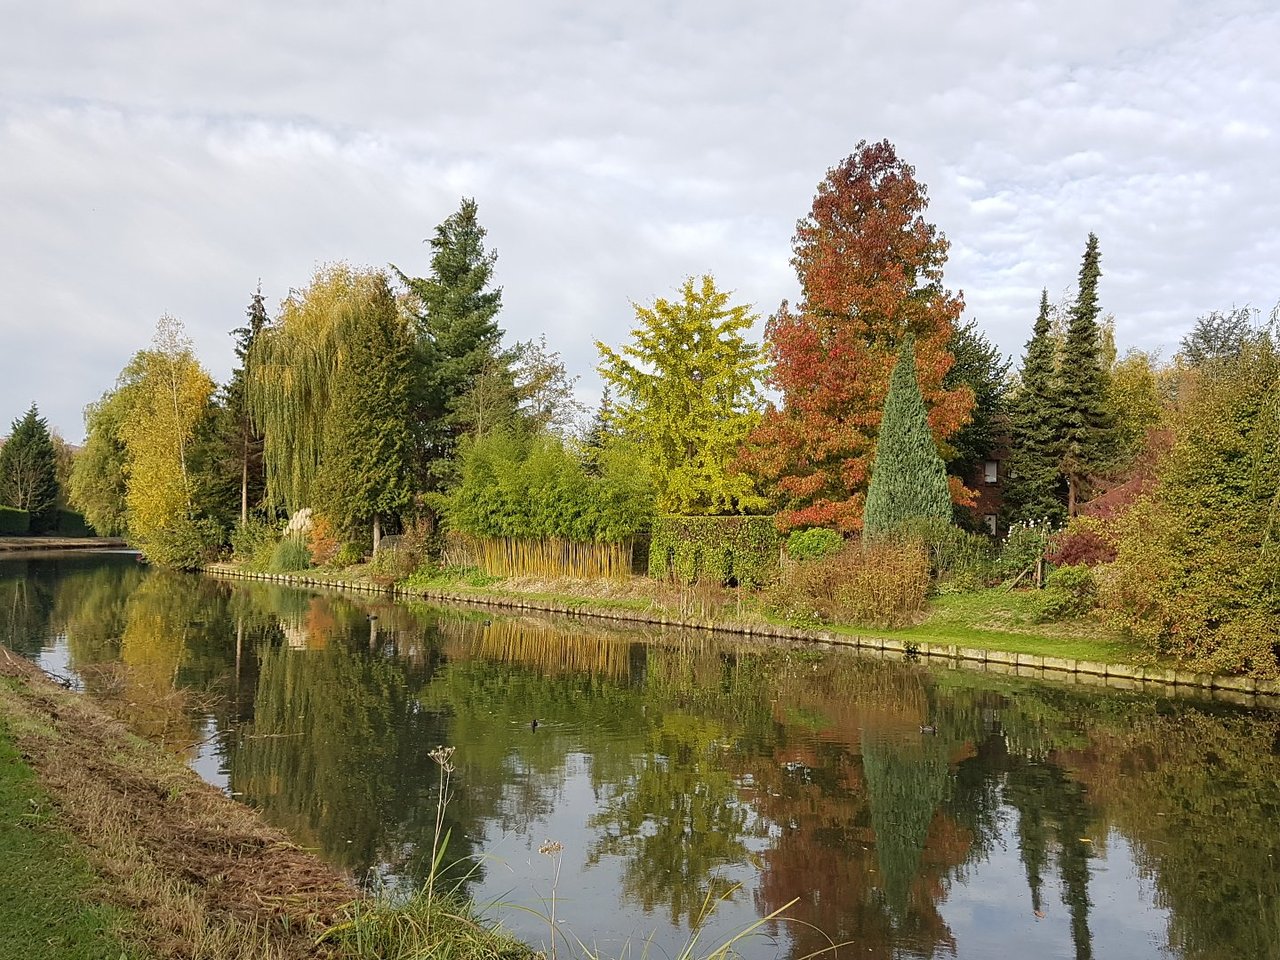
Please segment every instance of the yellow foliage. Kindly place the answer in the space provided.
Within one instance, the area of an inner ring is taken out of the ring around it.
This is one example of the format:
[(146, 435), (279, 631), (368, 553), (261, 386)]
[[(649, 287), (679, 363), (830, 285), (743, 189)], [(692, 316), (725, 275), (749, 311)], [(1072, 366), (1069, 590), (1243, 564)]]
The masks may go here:
[(192, 508), (192, 489), (187, 467), (188, 446), (200, 419), (204, 416), (215, 387), (212, 380), (197, 361), (180, 322), (170, 317), (161, 317), (151, 349), (138, 352), (123, 374), (130, 401), (118, 431), (126, 451), (127, 500), (130, 533), (143, 539), (170, 526), (176, 518), (189, 516)]

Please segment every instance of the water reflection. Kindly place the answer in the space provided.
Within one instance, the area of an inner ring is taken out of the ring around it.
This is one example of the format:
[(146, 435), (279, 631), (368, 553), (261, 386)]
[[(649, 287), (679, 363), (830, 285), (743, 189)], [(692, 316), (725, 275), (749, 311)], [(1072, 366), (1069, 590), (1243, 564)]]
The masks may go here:
[[(438, 743), (457, 746), (454, 796), (447, 812), (453, 878), (477, 897), (545, 911), (553, 865), (535, 852), (546, 837), (565, 844), (557, 910), (579, 936), (613, 954), (608, 935), (654, 936), (653, 948), (675, 954), (710, 896), (723, 899), (705, 943), (797, 900), (744, 955), (800, 959), (836, 940), (847, 956), (1264, 957), (1280, 954), (1280, 845), (1273, 827), (1280, 802), (1280, 723), (1274, 713), (1014, 681), (811, 650), (789, 650), (326, 596), (289, 589), (148, 572), (129, 557), (62, 557), (0, 563), (4, 643), (32, 657), (58, 652), (94, 692), (146, 734), (216, 764), (221, 782), (295, 837), (365, 882), (420, 885), (428, 872), (440, 771), (428, 754)], [(535, 941), (546, 933), (537, 918), (508, 910), (511, 923)]]

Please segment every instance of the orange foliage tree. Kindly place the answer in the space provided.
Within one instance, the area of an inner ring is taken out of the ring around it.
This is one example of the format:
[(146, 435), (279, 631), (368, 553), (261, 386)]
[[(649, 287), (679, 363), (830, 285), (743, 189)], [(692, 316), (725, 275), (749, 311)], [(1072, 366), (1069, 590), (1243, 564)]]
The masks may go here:
[[(793, 260), (804, 296), (794, 310), (785, 300), (766, 326), (766, 349), (771, 362), (770, 385), (781, 394), (781, 406), (771, 406), (743, 452), (743, 467), (770, 484), (780, 506), (779, 523), (784, 529), (823, 525), (851, 533), (859, 530), (881, 414), (899, 344), (908, 332), (916, 337), (917, 371), (932, 434), (945, 458), (951, 452), (944, 442), (969, 420), (974, 401), (971, 388), (943, 389), (942, 381), (954, 361), (946, 347), (963, 308), (962, 296), (944, 289), (941, 276), (949, 243), (922, 215), (927, 205), (926, 190), (888, 141), (862, 143), (821, 181), (809, 216), (799, 221), (793, 241)], [(953, 497), (964, 504), (971, 494), (953, 481)]]

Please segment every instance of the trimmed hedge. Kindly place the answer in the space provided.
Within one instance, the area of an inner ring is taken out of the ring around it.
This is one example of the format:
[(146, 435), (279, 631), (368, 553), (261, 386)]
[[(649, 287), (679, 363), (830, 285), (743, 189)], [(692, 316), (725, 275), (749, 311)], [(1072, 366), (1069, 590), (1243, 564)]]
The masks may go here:
[(660, 579), (674, 577), (686, 582), (711, 578), (723, 583), (735, 582), (744, 586), (760, 586), (772, 579), (777, 571), (781, 539), (772, 516), (664, 516), (654, 519), (649, 551), (649, 576)]
[(95, 531), (89, 526), (85, 517), (78, 512), (66, 509), (59, 509), (57, 513), (55, 529), (58, 534), (68, 537), (92, 537), (96, 535)]
[(28, 511), (6, 506), (0, 506), (0, 535), (19, 536), (27, 536), (30, 531), (30, 515)]

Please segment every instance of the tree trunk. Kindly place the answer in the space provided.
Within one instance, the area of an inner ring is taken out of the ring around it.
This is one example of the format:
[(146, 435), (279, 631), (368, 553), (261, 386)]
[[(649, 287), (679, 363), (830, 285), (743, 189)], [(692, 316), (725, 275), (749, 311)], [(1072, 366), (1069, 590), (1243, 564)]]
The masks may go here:
[(381, 531), (380, 516), (375, 514), (373, 521), (373, 555), (376, 556), (379, 550), (381, 537)]
[(1068, 474), (1068, 496), (1067, 513), (1068, 517), (1074, 517), (1076, 514), (1077, 492), (1077, 482), (1074, 475)]
[(247, 525), (248, 503), (248, 452), (247, 445), (244, 446), (242, 458), (242, 480), (240, 521), (242, 526)]

